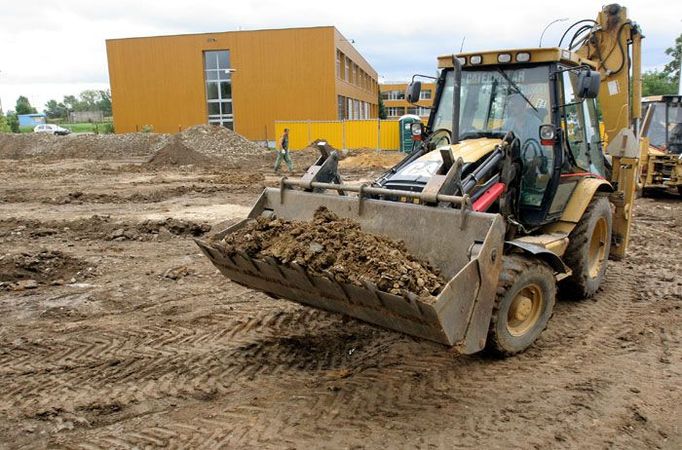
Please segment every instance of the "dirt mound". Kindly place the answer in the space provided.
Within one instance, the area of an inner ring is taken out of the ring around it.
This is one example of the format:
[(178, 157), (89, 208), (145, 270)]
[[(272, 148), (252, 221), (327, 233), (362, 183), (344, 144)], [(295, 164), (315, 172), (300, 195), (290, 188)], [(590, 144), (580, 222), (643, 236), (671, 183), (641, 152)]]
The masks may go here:
[(402, 153), (393, 151), (389, 152), (370, 151), (354, 155), (351, 155), (340, 161), (339, 166), (344, 169), (389, 169), (402, 160), (406, 155)]
[(13, 159), (40, 158), (49, 160), (56, 159), (83, 159), (106, 160), (147, 157), (170, 140), (170, 135), (150, 133), (136, 133), (100, 135), (79, 135), (55, 136), (42, 133), (10, 134), (0, 133), (0, 159)]
[[(252, 142), (235, 132), (223, 127), (210, 125), (197, 125), (174, 135), (155, 133), (126, 133), (122, 134), (53, 136), (42, 133), (10, 134), (12, 133), (0, 133), (0, 159), (13, 159), (40, 158), (48, 160), (61, 159), (80, 159), (111, 160), (148, 157), (176, 142), (176, 153), (172, 159), (177, 159), (181, 166), (184, 160), (194, 160), (185, 164), (194, 164), (199, 160), (205, 162), (205, 158), (214, 158), (225, 163), (242, 163), (267, 153), (267, 149)], [(182, 156), (178, 154), (181, 149), (189, 153), (196, 152), (190, 156)]]
[(215, 165), (216, 161), (212, 158), (194, 150), (185, 145), (179, 137), (175, 136), (171, 141), (153, 155), (146, 164), (152, 167), (161, 167), (184, 166), (190, 165), (200, 167), (210, 167)]
[(305, 268), (309, 273), (329, 276), (339, 282), (352, 283), (362, 286), (366, 280), (373, 283), (382, 291), (404, 296), (413, 293), (425, 298), (438, 294), (446, 282), (429, 263), (418, 259), (409, 253), (403, 243), (361, 231), (359, 224), (349, 219), (340, 218), (322, 206), (315, 212), (313, 220), (309, 222), (262, 218), (226, 237), (222, 242), (224, 250), (229, 256), (242, 251), (255, 258), (271, 257), (283, 264), (296, 263)]
[(224, 127), (211, 125), (199, 125), (188, 129), (176, 135), (180, 142), (189, 148), (206, 156), (217, 160), (223, 163), (229, 163), (238, 164), (251, 160), (267, 153), (267, 148), (258, 145), (235, 132)]
[(6, 254), (0, 257), (0, 287), (15, 289), (28, 289), (35, 288), (42, 284), (62, 284), (75, 278), (80, 278), (93, 270), (87, 263), (58, 251), (44, 250), (36, 253)]
[(144, 241), (169, 239), (175, 236), (191, 236), (198, 237), (203, 235), (211, 230), (211, 225), (182, 219), (169, 218), (162, 220), (147, 220), (140, 222), (130, 222), (115, 220), (108, 216), (94, 215), (90, 217), (66, 221), (46, 221), (26, 220), (12, 218), (0, 221), (0, 237), (19, 236), (26, 236), (34, 238), (63, 234), (76, 234), (79, 238), (119, 241), (130, 240)]

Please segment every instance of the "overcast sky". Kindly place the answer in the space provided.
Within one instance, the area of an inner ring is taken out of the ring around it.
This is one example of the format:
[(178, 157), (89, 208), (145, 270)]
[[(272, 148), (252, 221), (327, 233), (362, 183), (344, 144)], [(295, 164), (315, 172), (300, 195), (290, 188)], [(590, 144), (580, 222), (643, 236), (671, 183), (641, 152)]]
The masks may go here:
[[(108, 89), (108, 73), (105, 46), (105, 39), (138, 36), (305, 26), (334, 25), (348, 38), (379, 73), (380, 81), (407, 79), (412, 73), (434, 73), (436, 55), (458, 51), (464, 38), (464, 51), (536, 46), (544, 27), (553, 20), (566, 18), (570, 20), (553, 24), (545, 33), (543, 46), (556, 45), (565, 28), (577, 19), (594, 18), (603, 3), (587, 0), (553, 1), (523, 1), (477, 0), (463, 2), (451, 1), (392, 1), (346, 0), (342, 2), (327, 2), (319, 0), (291, 0), (284, 2), (265, 0), (217, 1), (199, 0), (101, 0), (17, 1), (3, 0), (0, 4), (0, 99), (5, 110), (13, 109), (17, 97), (24, 94), (41, 111), (47, 100), (89, 89)], [(641, 25), (645, 37), (643, 63), (645, 69), (661, 68), (669, 59), (664, 52), (682, 31), (682, 0), (633, 0), (626, 4), (630, 17)]]

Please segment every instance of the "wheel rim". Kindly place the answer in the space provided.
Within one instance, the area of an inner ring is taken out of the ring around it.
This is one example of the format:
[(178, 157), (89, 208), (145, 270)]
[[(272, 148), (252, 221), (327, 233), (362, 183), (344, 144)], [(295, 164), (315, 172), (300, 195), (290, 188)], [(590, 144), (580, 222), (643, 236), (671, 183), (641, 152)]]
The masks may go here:
[(594, 278), (598, 276), (604, 263), (606, 255), (606, 249), (608, 237), (608, 226), (606, 218), (602, 217), (596, 222), (589, 246), (588, 259), (589, 277)]
[(515, 296), (510, 306), (507, 317), (507, 327), (510, 334), (514, 336), (520, 336), (528, 332), (536, 323), (540, 317), (544, 302), (542, 290), (538, 284), (530, 284), (519, 291)]

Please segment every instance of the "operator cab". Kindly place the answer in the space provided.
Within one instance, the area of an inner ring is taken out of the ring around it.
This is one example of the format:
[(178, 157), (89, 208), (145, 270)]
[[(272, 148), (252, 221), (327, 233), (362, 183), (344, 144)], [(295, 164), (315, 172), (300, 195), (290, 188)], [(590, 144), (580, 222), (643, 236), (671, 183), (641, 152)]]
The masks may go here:
[[(547, 48), (459, 54), (439, 57), (439, 74), (433, 107), (425, 130), (415, 130), (422, 140), (416, 142), (414, 154), (421, 148), (423, 156), (406, 160), (379, 180), (382, 186), (391, 189), (420, 191), (441, 166), (441, 151), (429, 151), (450, 147), (455, 158), (461, 157), (464, 163), (462, 177), (475, 170), (509, 131), (514, 132), (521, 170), (516, 219), (524, 225), (535, 227), (556, 219), (563, 211), (580, 178), (586, 176), (607, 177), (607, 165), (603, 153), (595, 98), (599, 87), (599, 76), (588, 61), (584, 61), (574, 53), (556, 48)], [(486, 180), (482, 180), (469, 195), (474, 198), (487, 188)], [(408, 97), (419, 89), (419, 82), (413, 82), (408, 89)], [(459, 98), (455, 98), (459, 66), (461, 70)], [(454, 125), (453, 116), (456, 107), (460, 110), (458, 124)], [(451, 135), (454, 126), (456, 137)]]
[(644, 110), (644, 114), (650, 116), (648, 128), (643, 130), (644, 136), (648, 137), (650, 145), (662, 151), (678, 155), (682, 154), (682, 95), (665, 95), (663, 96), (648, 97), (643, 99)]

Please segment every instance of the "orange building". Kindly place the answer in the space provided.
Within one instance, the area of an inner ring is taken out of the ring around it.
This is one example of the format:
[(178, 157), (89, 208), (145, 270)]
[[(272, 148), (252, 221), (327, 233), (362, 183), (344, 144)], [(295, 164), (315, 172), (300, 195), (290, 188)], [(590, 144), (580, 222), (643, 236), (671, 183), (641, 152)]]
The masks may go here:
[(343, 35), (332, 26), (319, 27), (225, 32), (106, 40), (113, 109), (114, 125), (117, 133), (139, 131), (146, 127), (158, 132), (177, 132), (194, 125), (209, 123), (226, 126), (253, 140), (274, 140), (274, 120), (327, 120), (372, 118), (378, 115), (378, 94), (377, 73)]
[(403, 115), (408, 114), (412, 114), (427, 119), (430, 113), (430, 108), (432, 105), (436, 87), (435, 83), (426, 83), (422, 82), (422, 87), (420, 95), (420, 99), (417, 105), (412, 105), (405, 100), (405, 93), (408, 83), (406, 82), (386, 82), (379, 85), (382, 100), (386, 109), (387, 118), (398, 118)]

